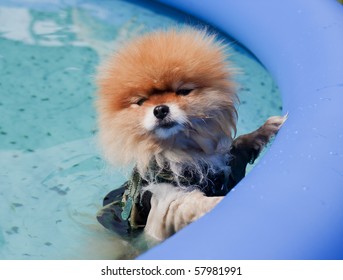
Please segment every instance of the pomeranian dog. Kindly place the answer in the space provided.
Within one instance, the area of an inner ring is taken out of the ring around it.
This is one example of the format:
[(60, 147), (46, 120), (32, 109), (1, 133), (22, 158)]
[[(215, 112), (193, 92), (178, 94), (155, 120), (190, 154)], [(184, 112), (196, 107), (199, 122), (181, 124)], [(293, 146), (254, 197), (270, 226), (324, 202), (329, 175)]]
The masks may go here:
[(104, 223), (104, 216), (115, 222), (127, 222), (130, 228), (144, 228), (147, 234), (161, 240), (169, 236), (211, 210), (245, 174), (246, 165), (254, 160), (263, 148), (276, 133), (286, 118), (280, 117), (272, 117), (258, 130), (235, 139), (237, 114), (235, 106), (238, 100), (232, 76), (233, 71), (228, 64), (224, 51), (225, 45), (205, 31), (188, 28), (180, 30), (159, 31), (139, 37), (126, 45), (109, 59), (100, 71), (98, 79), (99, 90), (97, 103), (100, 143), (107, 161), (117, 165), (135, 165), (133, 175), (120, 192), (115, 192), (116, 201), (112, 196), (108, 202), (104, 201), (104, 208), (98, 216), (99, 222)]

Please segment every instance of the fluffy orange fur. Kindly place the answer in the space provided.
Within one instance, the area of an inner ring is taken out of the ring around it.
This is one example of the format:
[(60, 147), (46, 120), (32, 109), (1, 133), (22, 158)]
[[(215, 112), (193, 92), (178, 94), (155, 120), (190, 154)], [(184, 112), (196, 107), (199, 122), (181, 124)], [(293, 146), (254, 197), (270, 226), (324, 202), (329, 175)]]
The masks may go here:
[[(98, 78), (99, 89), (97, 102), (100, 143), (106, 158), (112, 163), (122, 165), (134, 163), (143, 175), (153, 158), (162, 166), (166, 162), (173, 166), (192, 165), (199, 169), (200, 164), (221, 165), (215, 160), (228, 153), (232, 140), (232, 135), (236, 129), (236, 113), (235, 106), (236, 98), (235, 87), (231, 77), (232, 71), (229, 67), (222, 43), (217, 41), (215, 35), (210, 35), (203, 31), (188, 28), (180, 30), (159, 31), (145, 35), (128, 43), (110, 58), (101, 69)], [(180, 112), (186, 117), (179, 132), (162, 139), (156, 135), (156, 131), (147, 129), (144, 125), (143, 121), (154, 107), (165, 104), (175, 104)], [(176, 94), (177, 90), (184, 87), (191, 87), (192, 91), (187, 95)]]

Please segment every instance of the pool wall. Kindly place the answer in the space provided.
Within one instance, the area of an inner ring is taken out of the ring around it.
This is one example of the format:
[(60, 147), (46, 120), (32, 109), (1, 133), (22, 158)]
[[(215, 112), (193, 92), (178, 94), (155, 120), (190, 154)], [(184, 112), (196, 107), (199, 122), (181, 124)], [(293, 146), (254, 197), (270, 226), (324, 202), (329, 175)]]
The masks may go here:
[(253, 52), (272, 74), (278, 84), (282, 95), (284, 111), (289, 113), (289, 118), (275, 140), (271, 148), (259, 163), (239, 185), (210, 213), (173, 236), (165, 242), (142, 255), (139, 259), (343, 259), (343, 109), (343, 8), (337, 1), (322, 1), (300, 0), (279, 1), (265, 0), (261, 1), (207, 0), (202, 1), (160, 0), (164, 3), (191, 14), (216, 27), (235, 38)]

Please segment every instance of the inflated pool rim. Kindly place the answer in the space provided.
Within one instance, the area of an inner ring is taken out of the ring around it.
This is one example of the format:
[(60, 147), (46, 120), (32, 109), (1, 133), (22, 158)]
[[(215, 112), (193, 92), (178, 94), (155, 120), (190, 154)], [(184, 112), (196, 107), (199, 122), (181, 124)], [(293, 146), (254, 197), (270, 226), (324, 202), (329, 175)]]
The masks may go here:
[(278, 85), (282, 96), (284, 113), (288, 112), (289, 116), (270, 149), (258, 164), (234, 190), (213, 211), (139, 257), (139, 259), (343, 259), (343, 124), (343, 6), (334, 0), (321, 1), (301, 0), (278, 1), (268, 0), (255, 1), (215, 0), (159, 0), (163, 3), (192, 15), (212, 25), (236, 39), (251, 51), (271, 73)]

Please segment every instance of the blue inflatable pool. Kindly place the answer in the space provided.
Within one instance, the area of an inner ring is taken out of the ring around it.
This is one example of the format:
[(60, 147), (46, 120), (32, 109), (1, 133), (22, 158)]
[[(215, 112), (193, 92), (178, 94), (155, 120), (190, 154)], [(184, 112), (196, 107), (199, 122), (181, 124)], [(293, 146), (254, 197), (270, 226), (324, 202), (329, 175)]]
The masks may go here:
[(267, 0), (256, 1), (214, 0), (163, 0), (159, 1), (195, 16), (231, 35), (251, 50), (273, 75), (279, 85), (283, 100), (284, 111), (289, 113), (289, 117), (269, 151), (261, 161), (224, 201), (210, 213), (161, 244), (142, 255), (140, 259), (343, 259), (343, 87), (343, 6), (333, 0), (322, 1), (300, 0), (279, 1)]

